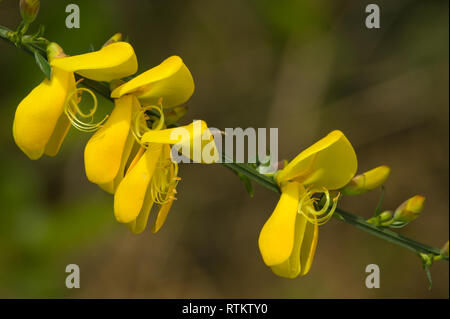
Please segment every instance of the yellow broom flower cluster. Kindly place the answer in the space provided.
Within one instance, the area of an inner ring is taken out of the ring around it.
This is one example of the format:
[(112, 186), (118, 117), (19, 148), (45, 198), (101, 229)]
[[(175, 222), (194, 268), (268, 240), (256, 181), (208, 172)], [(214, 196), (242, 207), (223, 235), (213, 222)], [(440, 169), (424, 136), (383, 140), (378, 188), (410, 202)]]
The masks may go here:
[[(29, 93), (20, 103), (16, 111), (13, 126), (14, 139), (19, 148), (31, 159), (37, 160), (43, 155), (56, 156), (71, 125), (82, 131), (95, 132), (86, 145), (84, 156), (87, 179), (114, 195), (114, 214), (118, 222), (127, 224), (132, 232), (140, 234), (146, 227), (150, 211), (155, 204), (159, 206), (151, 230), (156, 233), (163, 224), (175, 198), (177, 184), (179, 180), (177, 163), (171, 160), (171, 144), (184, 142), (173, 138), (172, 129), (168, 128), (165, 119), (165, 110), (173, 122), (186, 112), (181, 109), (174, 108), (186, 102), (194, 92), (194, 83), (191, 73), (180, 57), (172, 55), (159, 65), (148, 70), (126, 82), (120, 79), (136, 74), (138, 67), (137, 59), (133, 48), (129, 43), (121, 41), (120, 33), (111, 38), (101, 50), (74, 56), (66, 56), (56, 43), (49, 44), (47, 56), (52, 69), (51, 79), (46, 79)], [(111, 97), (114, 101), (114, 108), (109, 116), (97, 123), (93, 123), (93, 117), (97, 109), (97, 100), (94, 93), (86, 88), (76, 86), (74, 72), (83, 78), (109, 83), (112, 88)], [(79, 106), (84, 91), (92, 95), (94, 106), (88, 113), (84, 113)], [(199, 121), (202, 134), (209, 131), (205, 122)], [(192, 124), (184, 127), (193, 139)], [(209, 139), (213, 142), (212, 134)]]

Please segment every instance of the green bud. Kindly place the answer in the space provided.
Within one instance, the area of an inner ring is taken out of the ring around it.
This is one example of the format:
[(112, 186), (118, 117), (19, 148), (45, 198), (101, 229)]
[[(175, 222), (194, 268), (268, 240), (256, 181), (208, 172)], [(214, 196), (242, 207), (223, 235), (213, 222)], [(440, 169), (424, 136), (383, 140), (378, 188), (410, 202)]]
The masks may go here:
[(366, 221), (376, 226), (386, 226), (386, 222), (388, 224), (392, 217), (392, 212), (390, 211), (385, 211), (381, 213), (380, 214), (369, 219)]
[(423, 210), (425, 201), (425, 197), (420, 195), (416, 195), (402, 203), (395, 211), (394, 216), (394, 221), (401, 223), (408, 223), (418, 218), (419, 214)]
[(382, 223), (383, 222), (389, 221), (392, 217), (392, 212), (390, 211), (385, 211), (383, 212), (379, 215), (379, 218)]
[(27, 24), (29, 24), (33, 22), (37, 16), (37, 15), (39, 11), (40, 4), (40, 0), (20, 0), (20, 11), (23, 21)]
[(46, 51), (47, 53), (47, 57), (49, 62), (54, 59), (57, 58), (59, 58), (67, 56), (64, 52), (62, 48), (56, 43), (55, 42), (51, 42), (47, 47)]
[(377, 188), (384, 184), (390, 174), (390, 169), (387, 165), (383, 165), (375, 168), (364, 173), (356, 176), (345, 186), (340, 190), (343, 195), (357, 195), (365, 193), (369, 191)]

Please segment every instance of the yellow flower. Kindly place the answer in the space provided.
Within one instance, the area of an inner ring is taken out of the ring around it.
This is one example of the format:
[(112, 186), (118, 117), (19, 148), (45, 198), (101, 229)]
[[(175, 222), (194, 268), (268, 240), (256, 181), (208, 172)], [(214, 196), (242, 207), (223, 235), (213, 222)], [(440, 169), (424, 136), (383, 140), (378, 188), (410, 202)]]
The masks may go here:
[[(213, 137), (204, 121), (196, 121), (189, 125), (173, 128), (167, 128), (166, 114), (170, 117), (171, 122), (185, 113), (185, 108), (171, 108), (187, 101), (194, 91), (193, 78), (180, 57), (172, 56), (157, 66), (139, 75), (133, 79), (115, 88), (110, 95), (115, 99), (115, 107), (107, 121), (90, 139), (85, 149), (85, 166), (88, 179), (114, 195), (114, 213), (117, 221), (127, 224), (132, 232), (139, 233), (145, 230), (152, 207), (159, 206), (156, 216), (152, 222), (151, 230), (156, 233), (162, 226), (175, 199), (176, 187), (180, 179), (178, 175), (178, 163), (172, 160), (171, 145), (178, 145), (185, 156), (202, 161), (202, 153), (209, 153), (214, 162), (218, 160), (218, 154)], [(135, 156), (134, 146), (140, 144), (140, 148)], [(126, 169), (130, 157), (134, 158)], [(170, 108), (166, 113), (165, 108)]]
[(189, 70), (183, 62), (181, 58), (177, 56), (171, 56), (165, 60), (159, 65), (143, 73), (114, 90), (111, 95), (112, 98), (118, 98), (126, 94), (133, 94), (139, 98), (143, 105), (155, 105), (162, 104), (163, 108), (177, 106), (185, 102), (190, 98), (194, 91), (194, 82), (191, 74)]
[[(353, 147), (341, 131), (334, 131), (302, 152), (284, 168), (275, 175), (275, 179), (280, 186), (282, 194), (274, 211), (261, 230), (259, 241), (259, 246), (262, 257), (266, 265), (270, 267), (274, 273), (283, 277), (292, 278), (307, 274), (311, 266), (313, 260), (318, 238), (318, 226), (328, 221), (336, 208), (338, 196), (331, 198), (329, 191), (339, 189), (348, 183), (355, 174), (357, 167), (357, 160)], [(324, 194), (325, 202), (322, 209), (317, 212), (316, 207), (319, 198), (315, 196), (320, 193)]]
[(110, 44), (97, 51), (79, 55), (60, 58), (52, 60), (49, 64), (53, 67), (61, 69), (67, 72), (75, 72), (83, 77), (97, 81), (103, 81), (107, 82), (129, 76), (136, 73), (138, 65), (136, 56), (133, 48), (129, 43), (118, 41)]
[(219, 162), (219, 157), (218, 151), (215, 144), (213, 135), (208, 128), (206, 123), (200, 120), (196, 120), (189, 125), (162, 130), (148, 130), (141, 138), (142, 143), (159, 143), (176, 145), (179, 152), (187, 158), (191, 158), (194, 162), (208, 164)]
[(152, 231), (157, 232), (163, 224), (169, 210), (175, 197), (175, 188), (179, 180), (177, 176), (178, 168), (177, 164), (170, 161), (170, 148), (168, 145), (156, 144), (152, 144), (135, 158), (132, 165), (118, 187), (114, 197), (114, 213), (116, 218), (119, 222), (127, 224), (133, 233), (141, 233), (146, 227), (150, 211), (154, 203), (161, 204), (156, 219), (152, 226)]
[[(139, 233), (145, 229), (152, 206), (157, 203), (160, 207), (151, 227), (152, 232), (157, 232), (163, 225), (175, 197), (177, 184), (180, 179), (178, 175), (178, 164), (171, 159), (171, 144), (179, 143), (192, 145), (198, 138), (207, 136), (208, 145), (212, 145), (213, 151), (217, 154), (213, 138), (204, 122), (199, 120), (199, 133), (194, 132), (195, 123), (181, 127), (161, 130), (157, 127), (144, 133), (140, 139), (142, 146), (140, 151), (131, 164), (125, 176), (119, 184), (114, 196), (114, 213), (117, 220), (128, 225), (132, 232)], [(183, 130), (189, 133), (188, 139), (174, 138), (176, 130)]]
[(13, 126), (13, 134), (15, 142), (18, 146), (30, 159), (34, 160), (39, 158), (45, 153), (46, 155), (53, 156), (57, 154), (62, 142), (66, 135), (70, 126), (69, 120), (63, 114), (67, 96), (70, 91), (75, 90), (75, 81), (72, 73), (53, 68), (51, 80), (46, 79), (29, 93), (20, 103), (16, 111)]
[[(85, 149), (85, 168), (88, 179), (110, 193), (114, 193), (123, 177), (126, 164), (132, 152), (135, 142), (133, 135), (140, 141), (142, 134), (139, 132), (148, 130), (146, 120), (150, 119), (146, 111), (157, 111), (160, 115), (161, 119), (151, 118), (159, 125), (158, 130), (166, 126), (162, 108), (186, 101), (192, 94), (194, 87), (192, 76), (180, 57), (174, 56), (169, 58), (159, 65), (139, 75), (133, 79), (117, 87), (112, 91), (111, 96), (115, 101), (115, 108), (105, 123), (90, 139)], [(146, 103), (143, 108), (140, 103)], [(140, 100), (144, 95), (145, 99)]]
[[(28, 94), (20, 103), (16, 111), (13, 126), (13, 133), (16, 144), (30, 159), (38, 159), (44, 154), (53, 156), (57, 154), (70, 126), (70, 121), (75, 125), (83, 126), (76, 118), (77, 113), (87, 117), (92, 116), (96, 108), (96, 100), (94, 95), (95, 107), (89, 114), (84, 114), (78, 109), (79, 95), (82, 91), (86, 91), (93, 95), (88, 89), (77, 89), (73, 71), (85, 77), (99, 81), (109, 81), (115, 78), (129, 76), (137, 71), (137, 63), (133, 48), (128, 43), (118, 42), (102, 48), (100, 51), (69, 57), (55, 57), (51, 52), (48, 54), (52, 68), (52, 76), (50, 80), (46, 79)], [(55, 43), (50, 46), (55, 47)], [(64, 114), (68, 115), (69, 119)]]
[(114, 193), (124, 174), (125, 166), (135, 143), (135, 139), (132, 133), (131, 128), (133, 116), (142, 108), (134, 95), (127, 95), (114, 101), (115, 106), (110, 116), (104, 124), (89, 140), (85, 148), (84, 157), (86, 175), (89, 181), (96, 184), (109, 193)]

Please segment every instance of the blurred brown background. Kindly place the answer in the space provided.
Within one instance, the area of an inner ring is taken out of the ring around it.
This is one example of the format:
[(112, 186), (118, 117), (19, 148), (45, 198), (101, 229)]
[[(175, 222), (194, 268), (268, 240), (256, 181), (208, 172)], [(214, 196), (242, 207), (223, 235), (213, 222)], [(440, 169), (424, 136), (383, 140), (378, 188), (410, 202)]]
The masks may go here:
[[(439, 248), (449, 238), (449, 130), (449, 84), (448, 1), (388, 0), (366, 1), (272, 1), (268, 0), (188, 1), (56, 1), (42, 0), (40, 14), (32, 30), (42, 23), (46, 26), (46, 37), (59, 43), (69, 55), (87, 52), (91, 44), (98, 49), (113, 33), (120, 32), (128, 36), (135, 49), (142, 71), (158, 64), (169, 55), (179, 54), (193, 73), (196, 88), (185, 123), (200, 117), (213, 127), (279, 127), (279, 157), (289, 159), (334, 129), (343, 130), (358, 153), (360, 172), (381, 164), (391, 165), (392, 171), (383, 208), (393, 209), (410, 196), (421, 193), (428, 198), (422, 217), (398, 232)], [(137, 237), (115, 221), (112, 212), (113, 198), (86, 180), (83, 165), (83, 148), (90, 135), (72, 129), (58, 157), (31, 161), (15, 146), (11, 132), (15, 108), (21, 99), (44, 78), (31, 57), (0, 41), (0, 141), (1, 145), (0, 214), (0, 297), (146, 298), (150, 297), (235, 298), (449, 298), (449, 263), (437, 262), (431, 270), (435, 284), (430, 292), (419, 258), (411, 252), (365, 233), (347, 224), (334, 220), (321, 227), (317, 252), (312, 269), (306, 277), (289, 280), (274, 276), (262, 262), (257, 244), (260, 229), (276, 205), (278, 195), (256, 185), (254, 199), (249, 198), (238, 178), (223, 166), (182, 165), (178, 198), (163, 229), (156, 235), (148, 231)], [(379, 191), (355, 198), (344, 198), (339, 206), (361, 216), (370, 217), (377, 203)], [(4, 0), (0, 5), (0, 24), (15, 29), (20, 21), (17, 0)], [(65, 5), (76, 2), (81, 8), (81, 29), (65, 29)], [(364, 8), (370, 2), (381, 6), (381, 29), (366, 29)], [(81, 289), (65, 288), (65, 268), (71, 262), (81, 267)], [(373, 262), (381, 268), (381, 289), (367, 289), (365, 267)]]

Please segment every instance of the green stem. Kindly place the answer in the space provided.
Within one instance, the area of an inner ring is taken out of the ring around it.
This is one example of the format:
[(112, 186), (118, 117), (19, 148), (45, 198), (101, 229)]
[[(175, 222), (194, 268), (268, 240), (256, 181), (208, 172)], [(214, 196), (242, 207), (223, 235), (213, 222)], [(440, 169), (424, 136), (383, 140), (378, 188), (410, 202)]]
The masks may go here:
[[(432, 247), (399, 234), (386, 228), (376, 226), (367, 222), (364, 218), (355, 215), (347, 212), (338, 208), (335, 212), (334, 217), (340, 220), (355, 226), (356, 227), (378, 237), (408, 249), (418, 254), (422, 253), (431, 254), (435, 256), (440, 256), (440, 249)], [(442, 256), (442, 259), (448, 262), (448, 256)]]
[[(355, 215), (338, 208), (334, 213), (334, 217), (339, 220), (345, 222), (382, 239), (408, 249), (418, 254), (423, 253), (435, 256), (437, 260), (444, 260), (448, 262), (448, 256), (443, 256), (438, 248), (429, 246), (394, 232), (388, 229), (375, 226), (367, 222), (365, 218)], [(280, 194), (280, 190), (273, 178), (261, 174), (255, 169), (248, 164), (240, 163), (235, 163), (223, 155), (221, 164), (236, 172), (244, 175), (255, 182), (265, 187), (270, 190)], [(106, 98), (111, 100), (109, 88), (107, 84), (87, 79), (83, 79), (81, 84), (94, 90)], [(14, 44), (10, 37), (11, 30), (0, 26), (0, 37), (7, 42)], [(42, 48), (35, 46), (30, 42), (17, 46), (31, 54), (33, 50), (42, 50)], [(82, 78), (77, 75), (77, 80)]]
[(381, 193), (380, 198), (378, 202), (377, 206), (375, 210), (374, 217), (378, 216), (381, 212), (381, 209), (384, 198), (385, 192), (385, 187), (383, 184), (381, 187)]

